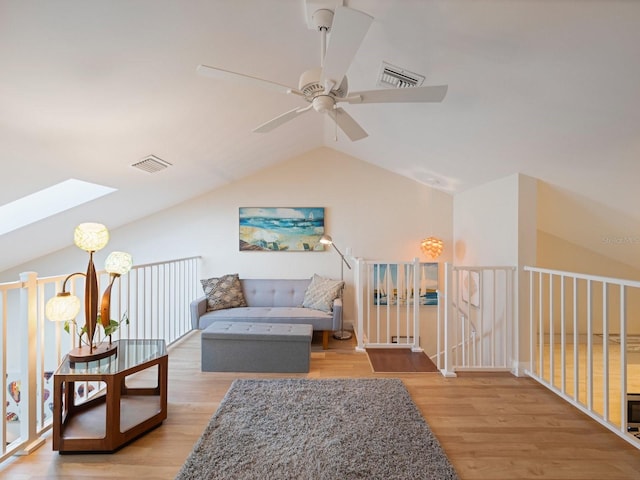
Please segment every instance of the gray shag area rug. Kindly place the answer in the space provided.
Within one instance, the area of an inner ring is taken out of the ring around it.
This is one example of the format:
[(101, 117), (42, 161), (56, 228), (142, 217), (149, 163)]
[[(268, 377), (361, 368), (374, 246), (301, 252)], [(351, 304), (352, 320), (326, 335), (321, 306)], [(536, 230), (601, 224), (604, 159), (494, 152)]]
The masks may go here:
[(279, 380), (235, 380), (177, 476), (177, 480), (196, 479), (325, 479), (330, 480), (365, 479), (431, 479), (436, 480), (459, 479), (438, 442), (399, 379), (314, 380), (308, 379), (283, 379)]

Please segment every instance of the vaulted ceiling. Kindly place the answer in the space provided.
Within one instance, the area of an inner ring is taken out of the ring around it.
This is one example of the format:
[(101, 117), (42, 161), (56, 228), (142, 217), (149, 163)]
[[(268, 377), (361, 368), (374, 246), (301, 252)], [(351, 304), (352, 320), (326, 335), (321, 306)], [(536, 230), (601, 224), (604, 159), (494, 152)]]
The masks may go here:
[[(203, 63), (297, 87), (299, 74), (320, 64), (320, 36), (306, 26), (305, 0), (56, 0), (0, 0), (0, 205), (70, 177), (118, 188), (116, 193), (0, 237), (0, 271), (67, 245), (72, 227), (97, 215), (111, 229), (178, 203), (306, 151), (324, 145), (453, 194), (516, 172), (533, 176), (622, 216), (633, 228), (640, 223), (638, 180), (640, 176), (640, 61), (640, 2), (611, 0), (574, 1), (504, 0), (347, 0), (345, 5), (365, 12), (375, 18), (347, 73), (351, 90), (373, 90), (383, 61), (426, 76), (425, 85), (448, 84), (449, 90), (443, 103), (348, 105), (344, 107), (370, 135), (352, 143), (324, 116), (311, 111), (267, 134), (251, 133), (258, 125), (301, 104), (298, 98), (254, 87), (197, 76), (196, 65)], [(173, 165), (161, 173), (147, 174), (130, 166), (152, 153)]]

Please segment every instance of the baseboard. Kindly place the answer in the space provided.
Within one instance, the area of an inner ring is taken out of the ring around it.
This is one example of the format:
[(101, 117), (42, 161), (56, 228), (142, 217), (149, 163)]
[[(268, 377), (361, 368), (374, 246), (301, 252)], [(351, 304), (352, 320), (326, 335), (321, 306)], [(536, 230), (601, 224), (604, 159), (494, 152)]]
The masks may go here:
[(514, 361), (512, 365), (512, 369), (511, 372), (514, 376), (519, 377), (527, 377), (528, 375), (526, 372), (531, 369), (530, 368), (530, 363), (528, 362), (524, 362)]

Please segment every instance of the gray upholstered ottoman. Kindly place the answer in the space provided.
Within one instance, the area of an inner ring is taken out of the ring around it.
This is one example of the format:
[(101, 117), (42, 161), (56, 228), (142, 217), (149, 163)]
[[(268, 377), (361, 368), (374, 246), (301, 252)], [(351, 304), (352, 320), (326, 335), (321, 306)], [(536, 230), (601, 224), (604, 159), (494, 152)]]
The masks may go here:
[(310, 347), (313, 331), (312, 325), (302, 324), (279, 324), (240, 322), (215, 322), (201, 332), (201, 371), (236, 372), (308, 372), (310, 360)]

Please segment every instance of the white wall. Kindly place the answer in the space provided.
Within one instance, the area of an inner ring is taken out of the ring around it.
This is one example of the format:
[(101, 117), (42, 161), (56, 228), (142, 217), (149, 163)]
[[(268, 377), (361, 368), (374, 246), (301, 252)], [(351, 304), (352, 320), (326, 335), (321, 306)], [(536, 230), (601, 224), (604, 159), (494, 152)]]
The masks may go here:
[(538, 238), (537, 251), (538, 267), (545, 268), (624, 279), (635, 280), (640, 279), (640, 270), (629, 264), (615, 260), (605, 255), (568, 241), (555, 235), (539, 230), (537, 234)]
[(529, 273), (522, 270), (526, 266), (537, 266), (537, 212), (538, 198), (537, 193), (538, 181), (530, 176), (518, 175), (518, 237), (517, 241), (518, 251), (517, 300), (518, 330), (517, 334), (519, 354), (516, 369), (516, 373), (523, 374), (524, 369), (529, 368), (529, 338), (530, 304)]
[(544, 182), (538, 182), (538, 226), (540, 238), (538, 248), (538, 266), (555, 269), (597, 275), (636, 280), (640, 279), (640, 233), (632, 219), (620, 217), (616, 212), (592, 201), (560, 189)]
[(454, 198), (454, 232), (455, 250), (454, 263), (458, 265), (471, 266), (494, 265), (500, 266), (511, 265), (516, 265), (518, 261), (518, 203), (519, 175), (512, 175), (457, 194)]
[[(640, 279), (640, 224), (637, 219), (626, 216), (611, 208), (583, 196), (578, 195), (545, 182), (539, 181), (537, 190), (538, 200), (538, 230), (569, 243), (578, 248), (571, 254), (572, 258), (584, 257), (582, 262), (578, 262), (576, 272), (616, 276), (615, 269), (611, 274), (611, 266), (626, 265), (635, 269), (634, 279)], [(563, 263), (564, 259), (559, 256), (555, 256), (552, 250), (543, 250), (545, 267), (562, 269), (558, 264)], [(621, 272), (622, 278), (628, 278), (627, 267), (622, 267)], [(596, 258), (601, 256), (604, 262)]]
[[(517, 174), (479, 186), (454, 196), (454, 218), (455, 264), (466, 266), (514, 266), (519, 268), (516, 280), (516, 311), (518, 332), (513, 333), (515, 338), (519, 338), (517, 360), (522, 363), (528, 359), (527, 341), (528, 323), (528, 296), (527, 275), (523, 270), (524, 265), (536, 265), (536, 195), (537, 181), (530, 177)], [(519, 365), (515, 365), (517, 371), (521, 370)]]
[[(543, 182), (538, 182), (538, 224), (537, 265), (544, 268), (630, 280), (640, 280), (640, 235), (632, 219), (622, 217), (617, 213), (601, 205)], [(627, 330), (629, 334), (637, 335), (640, 331), (640, 289), (628, 289), (626, 298)], [(610, 333), (618, 332), (618, 322), (619, 308), (615, 299), (610, 302)], [(600, 298), (594, 297), (593, 311), (601, 311)], [(580, 317), (581, 332), (586, 330), (585, 318)], [(557, 332), (559, 329), (559, 313), (555, 317)], [(601, 329), (597, 324), (593, 327), (600, 333)]]
[[(123, 250), (132, 253), (135, 264), (139, 264), (197, 255), (202, 256), (202, 278), (236, 272), (246, 278), (307, 278), (316, 273), (337, 278), (340, 274), (340, 258), (332, 248), (321, 252), (240, 252), (238, 238), (238, 207), (316, 206), (325, 208), (325, 230), (344, 254), (349, 247), (355, 256), (372, 259), (395, 260), (410, 260), (415, 257), (428, 261), (419, 248), (420, 239), (434, 233), (445, 241), (445, 250), (439, 261), (450, 261), (452, 257), (452, 196), (331, 149), (323, 147), (308, 152), (175, 207), (112, 231), (109, 245), (102, 251), (96, 253), (96, 265), (99, 269), (111, 250)], [(14, 281), (20, 271), (33, 270), (44, 276), (85, 270), (88, 256), (74, 246), (69, 248), (2, 273), (0, 281)], [(345, 279), (348, 285), (345, 297), (346, 321), (353, 319), (352, 272), (345, 269)], [(69, 232), (71, 245), (73, 232)]]

